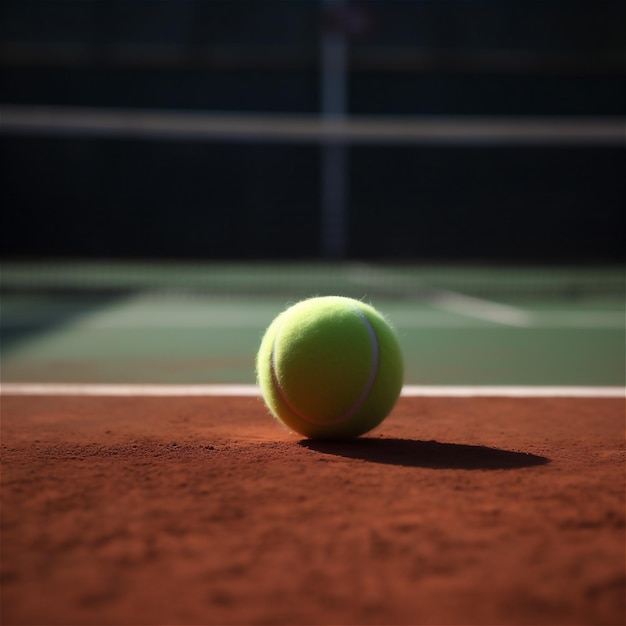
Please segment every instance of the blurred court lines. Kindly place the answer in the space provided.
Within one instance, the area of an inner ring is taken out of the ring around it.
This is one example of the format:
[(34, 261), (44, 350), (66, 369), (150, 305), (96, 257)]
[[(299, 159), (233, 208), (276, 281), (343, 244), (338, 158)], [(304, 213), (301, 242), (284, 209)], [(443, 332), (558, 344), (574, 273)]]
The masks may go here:
[[(48, 299), (18, 294), (4, 295), (2, 325), (2, 382), (67, 382), (250, 383), (254, 381), (254, 356), (265, 326), (290, 303), (283, 297), (246, 298), (197, 295), (190, 297), (149, 293), (107, 298), (81, 297)], [(443, 291), (435, 296), (411, 299), (372, 299), (398, 330), (405, 355), (407, 384), (624, 385), (624, 305), (618, 300), (587, 299), (564, 304), (534, 300), (500, 302)]]

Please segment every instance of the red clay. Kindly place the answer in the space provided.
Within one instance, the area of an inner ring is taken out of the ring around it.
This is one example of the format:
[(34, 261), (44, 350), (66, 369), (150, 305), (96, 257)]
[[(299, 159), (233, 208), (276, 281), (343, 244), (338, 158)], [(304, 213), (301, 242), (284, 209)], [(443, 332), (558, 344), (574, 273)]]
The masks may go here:
[(617, 399), (402, 399), (386, 422), (368, 437), (349, 443), (307, 442), (280, 429), (258, 399), (194, 398), (78, 398), (2, 396), (2, 625), (175, 624), (625, 624), (624, 474), (624, 401)]

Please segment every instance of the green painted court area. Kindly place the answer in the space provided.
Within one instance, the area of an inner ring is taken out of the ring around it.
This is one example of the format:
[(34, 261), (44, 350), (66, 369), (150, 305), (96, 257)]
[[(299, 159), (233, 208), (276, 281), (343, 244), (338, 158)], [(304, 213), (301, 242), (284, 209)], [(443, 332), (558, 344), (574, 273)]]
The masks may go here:
[(542, 270), (535, 268), (433, 268), (350, 265), (320, 266), (292, 265), (234, 265), (72, 264), (41, 265), (33, 264), (4, 264), (2, 275), (2, 382), (173, 383), (254, 383), (254, 357), (266, 325), (289, 304), (309, 295), (339, 294), (362, 298), (379, 308), (397, 329), (406, 360), (406, 384), (441, 385), (565, 385), (624, 386), (625, 377), (624, 273), (620, 268)]

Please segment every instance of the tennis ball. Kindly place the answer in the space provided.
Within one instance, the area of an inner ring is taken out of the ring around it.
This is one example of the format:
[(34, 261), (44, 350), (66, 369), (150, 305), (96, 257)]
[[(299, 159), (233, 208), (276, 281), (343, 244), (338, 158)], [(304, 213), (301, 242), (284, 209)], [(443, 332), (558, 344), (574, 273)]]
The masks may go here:
[(401, 350), (395, 333), (385, 319), (374, 307), (347, 297), (328, 296), (306, 299), (292, 306), (276, 317), (265, 332), (257, 355), (256, 366), (257, 378), (265, 403), (273, 415), (288, 428), (309, 438), (341, 439), (359, 436), (379, 425), (392, 409), (399, 397), (403, 380), (403, 362)]

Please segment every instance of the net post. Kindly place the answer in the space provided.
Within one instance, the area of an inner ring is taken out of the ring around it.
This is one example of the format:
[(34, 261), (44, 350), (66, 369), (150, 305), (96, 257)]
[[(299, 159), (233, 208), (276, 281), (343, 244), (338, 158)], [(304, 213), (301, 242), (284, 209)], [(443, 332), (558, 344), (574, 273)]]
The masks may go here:
[[(320, 71), (320, 112), (322, 124), (326, 126), (345, 120), (348, 108), (347, 83), (348, 59), (348, 44), (344, 22), (346, 5), (345, 0), (322, 0), (321, 7)], [(349, 198), (349, 146), (344, 142), (325, 137), (320, 147), (321, 251), (325, 259), (344, 259), (347, 252), (347, 210)]]

